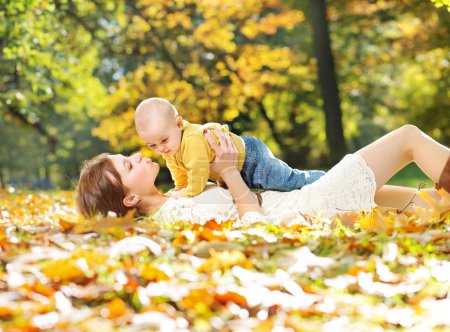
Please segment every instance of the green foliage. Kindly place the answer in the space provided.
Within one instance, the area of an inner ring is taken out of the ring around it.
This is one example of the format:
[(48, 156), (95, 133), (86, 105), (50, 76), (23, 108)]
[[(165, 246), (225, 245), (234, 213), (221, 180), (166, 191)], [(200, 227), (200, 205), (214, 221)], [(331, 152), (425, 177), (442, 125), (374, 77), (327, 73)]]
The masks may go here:
[[(2, 141), (9, 144), (2, 148), (18, 154), (17, 158), (11, 159), (9, 153), (3, 153), (0, 157), (1, 172), (5, 178), (48, 178), (54, 171), (65, 186), (70, 184), (70, 179), (77, 176), (79, 163), (89, 154), (95, 153), (99, 149), (85, 149), (98, 139), (92, 138), (90, 131), (93, 126), (92, 115), (96, 109), (103, 107), (106, 100), (106, 89), (94, 73), (100, 62), (100, 57), (92, 43), (90, 34), (76, 26), (66, 11), (75, 4), (71, 2), (13, 1), (2, 1), (0, 16), (2, 23), (0, 29), (1, 51), (0, 74), (2, 78), (0, 82), (0, 110), (3, 120), (0, 124)], [(79, 6), (84, 2), (78, 1)]]
[[(0, 159), (0, 181), (25, 177), (51, 178), (68, 187), (81, 161), (103, 150), (113, 150), (128, 153), (144, 148), (133, 127), (133, 110), (142, 99), (157, 95), (171, 100), (186, 119), (196, 122), (216, 121), (228, 123), (237, 134), (255, 134), (265, 141), (274, 152), (294, 166), (305, 167), (318, 165), (327, 153), (320, 95), (317, 83), (317, 66), (312, 50), (312, 38), (307, 1), (242, 1), (240, 8), (225, 1), (206, 2), (198, 0), (156, 1), (142, 0), (120, 1), (56, 0), (50, 1), (24, 0), (12, 1), (0, 0), (0, 138), (3, 143)], [(332, 43), (338, 77), (345, 134), (353, 151), (399, 125), (409, 122), (417, 125), (445, 144), (450, 144), (450, 118), (446, 115), (449, 105), (449, 13), (438, 9), (429, 1), (354, 1), (334, 0), (327, 2)], [(448, 5), (443, 1), (436, 1), (436, 5)]]
[(450, 143), (449, 120), (445, 114), (449, 106), (448, 92), (450, 67), (446, 55), (449, 51), (449, 45), (444, 40), (448, 39), (450, 16), (445, 12), (439, 11), (429, 2), (412, 0), (399, 3), (394, 1), (382, 2), (366, 2), (366, 7), (360, 2), (348, 2), (343, 8), (340, 1), (330, 2), (330, 12), (334, 50), (337, 62), (346, 136), (352, 138), (353, 148), (359, 148), (367, 144), (385, 132), (406, 123), (414, 123), (445, 144)]

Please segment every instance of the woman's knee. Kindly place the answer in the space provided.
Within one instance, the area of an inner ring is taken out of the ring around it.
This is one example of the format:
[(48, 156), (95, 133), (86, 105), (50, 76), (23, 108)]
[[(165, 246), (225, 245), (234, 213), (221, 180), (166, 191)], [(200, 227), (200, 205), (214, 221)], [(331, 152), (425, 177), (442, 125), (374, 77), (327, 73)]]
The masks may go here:
[(422, 134), (421, 130), (417, 127), (413, 125), (409, 124), (399, 127), (398, 131), (400, 135), (401, 139), (404, 143), (404, 145), (406, 152), (410, 154), (412, 159), (413, 156), (413, 152), (414, 148), (415, 147), (419, 144), (419, 140)]
[(414, 125), (408, 124), (406, 125), (404, 125), (398, 129), (402, 134), (411, 139), (420, 136), (421, 132), (422, 133), (420, 129)]
[(408, 143), (413, 144), (421, 137), (422, 131), (417, 127), (414, 125), (408, 124), (399, 128), (399, 132), (400, 131), (402, 136), (406, 141)]

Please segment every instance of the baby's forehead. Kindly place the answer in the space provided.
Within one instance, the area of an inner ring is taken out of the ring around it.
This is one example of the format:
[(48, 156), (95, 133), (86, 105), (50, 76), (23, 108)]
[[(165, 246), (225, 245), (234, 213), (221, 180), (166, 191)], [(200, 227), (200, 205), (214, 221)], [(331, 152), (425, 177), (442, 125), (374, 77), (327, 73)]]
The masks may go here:
[(138, 129), (155, 131), (160, 128), (169, 125), (174, 121), (174, 117), (171, 113), (164, 110), (157, 109), (153, 108), (149, 108), (144, 110), (136, 117), (136, 125), (140, 128)]
[(151, 122), (153, 123), (149, 123), (146, 127), (139, 131), (139, 134), (147, 143), (160, 140), (166, 135), (170, 126), (168, 123), (160, 122)]

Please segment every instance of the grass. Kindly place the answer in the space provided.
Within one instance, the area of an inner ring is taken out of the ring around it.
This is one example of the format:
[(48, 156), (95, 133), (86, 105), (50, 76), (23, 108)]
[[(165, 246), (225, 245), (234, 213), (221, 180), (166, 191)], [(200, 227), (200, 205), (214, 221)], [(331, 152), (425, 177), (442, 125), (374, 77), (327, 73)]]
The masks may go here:
[(411, 187), (418, 188), (421, 183), (425, 183), (426, 188), (434, 188), (434, 183), (420, 170), (416, 164), (410, 164), (398, 173), (390, 180), (389, 180), (388, 184), (395, 185), (399, 185)]

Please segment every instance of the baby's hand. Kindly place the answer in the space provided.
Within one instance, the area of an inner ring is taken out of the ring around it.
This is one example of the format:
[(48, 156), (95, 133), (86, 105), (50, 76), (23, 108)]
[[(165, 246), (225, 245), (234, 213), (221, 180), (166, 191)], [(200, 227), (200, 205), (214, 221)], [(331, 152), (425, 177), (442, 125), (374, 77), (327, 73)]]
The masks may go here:
[(177, 199), (185, 197), (185, 189), (183, 188), (184, 189), (174, 190), (173, 190), (170, 192), (171, 196)]

